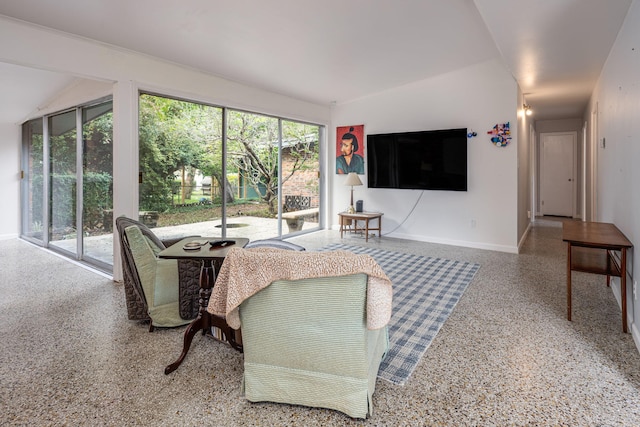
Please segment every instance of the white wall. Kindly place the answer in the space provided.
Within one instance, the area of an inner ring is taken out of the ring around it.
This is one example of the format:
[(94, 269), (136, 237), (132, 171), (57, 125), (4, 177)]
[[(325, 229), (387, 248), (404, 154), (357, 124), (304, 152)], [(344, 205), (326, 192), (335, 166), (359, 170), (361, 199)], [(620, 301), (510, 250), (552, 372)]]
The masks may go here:
[(520, 90), (518, 90), (518, 115), (519, 125), (517, 128), (517, 146), (518, 150), (517, 170), (518, 184), (517, 191), (518, 195), (517, 222), (517, 228), (518, 248), (523, 245), (529, 230), (533, 216), (533, 170), (534, 164), (533, 159), (534, 148), (533, 144), (536, 139), (531, 135), (534, 131), (533, 124), (533, 116), (527, 116), (522, 106), (527, 102)]
[[(596, 143), (597, 171), (597, 221), (612, 222), (636, 245), (640, 245), (640, 161), (640, 45), (640, 2), (636, 0), (631, 5), (623, 26), (611, 51), (591, 99), (589, 108), (585, 114), (585, 120), (592, 120), (591, 111), (598, 111), (598, 123), (590, 123), (590, 127), (595, 125), (598, 133), (596, 142), (606, 139), (605, 148)], [(630, 312), (632, 331), (636, 344), (640, 349), (640, 300), (638, 293), (633, 294), (633, 283), (639, 279), (636, 274), (631, 281), (627, 280), (627, 305)], [(640, 271), (640, 256), (635, 252), (628, 271), (635, 272)], [(611, 288), (620, 302), (619, 279), (615, 279)]]
[[(335, 106), (332, 113), (332, 128), (329, 132), (328, 157), (333, 160), (329, 171), (335, 171), (335, 127), (356, 124), (365, 124), (365, 134), (467, 127), (479, 135), (468, 140), (468, 192), (374, 189), (368, 189), (364, 178), (365, 186), (354, 188), (354, 199), (363, 199), (365, 210), (383, 212), (383, 233), (395, 237), (511, 252), (517, 252), (517, 136), (518, 122), (517, 117), (518, 87), (511, 74), (498, 62), (490, 61), (422, 81), (413, 83), (345, 104)], [(331, 188), (334, 195), (329, 219), (333, 227), (337, 227), (337, 214), (348, 206), (350, 188), (343, 185), (346, 176), (331, 174)], [(491, 143), (487, 133), (495, 124), (510, 122), (513, 140), (509, 146), (500, 148)]]
[(0, 211), (0, 240), (17, 237), (19, 232), (18, 225), (20, 222), (20, 212), (19, 208), (20, 192), (20, 144), (21, 132), (20, 127), (13, 124), (0, 123), (0, 147), (2, 147), (2, 155), (0, 155), (0, 193), (3, 208)]

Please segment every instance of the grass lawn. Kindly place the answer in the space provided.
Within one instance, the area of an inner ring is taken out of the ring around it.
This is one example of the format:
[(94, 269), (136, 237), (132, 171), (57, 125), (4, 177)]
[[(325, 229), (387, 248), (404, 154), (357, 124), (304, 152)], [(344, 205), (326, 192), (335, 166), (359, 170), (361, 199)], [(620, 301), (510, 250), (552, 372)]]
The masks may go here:
[[(193, 205), (181, 207), (176, 207), (167, 212), (160, 213), (158, 220), (157, 226), (160, 227), (194, 223), (214, 220), (222, 217), (222, 210), (221, 206), (215, 205), (205, 205), (193, 204)], [(255, 202), (247, 202), (243, 203), (236, 203), (227, 205), (227, 217), (244, 216), (271, 217), (275, 216), (269, 214), (267, 204)]]

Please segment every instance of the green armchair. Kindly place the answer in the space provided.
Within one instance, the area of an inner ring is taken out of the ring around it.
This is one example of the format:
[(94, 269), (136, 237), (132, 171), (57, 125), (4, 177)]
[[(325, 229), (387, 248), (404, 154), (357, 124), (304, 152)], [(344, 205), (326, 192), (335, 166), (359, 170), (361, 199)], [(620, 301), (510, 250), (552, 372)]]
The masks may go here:
[(346, 276), (315, 278), (292, 281), (276, 281), (242, 303), (239, 310), (244, 350), (244, 371), (242, 389), (247, 399), (254, 402), (268, 401), (334, 409), (356, 418), (365, 418), (373, 412), (372, 398), (375, 388), (378, 369), (388, 347), (387, 326), (374, 330), (367, 330), (365, 317), (367, 274), (356, 274)]
[[(147, 227), (143, 223), (120, 215), (115, 221), (121, 248), (122, 270), (128, 319), (132, 320), (149, 321), (148, 307), (133, 256), (127, 239), (125, 235), (125, 229), (132, 225), (138, 227), (156, 255), (161, 250), (178, 242), (181, 238), (161, 240)], [(197, 315), (199, 310), (199, 288), (200, 262), (192, 260), (177, 260), (179, 279), (179, 305), (180, 317), (186, 320), (194, 319)]]
[(208, 307), (210, 313), (225, 316), (227, 323), (234, 329), (241, 329), (244, 353), (244, 370), (242, 389), (249, 402), (268, 401), (334, 409), (356, 418), (365, 418), (373, 412), (372, 398), (375, 388), (378, 369), (389, 346), (387, 329), (392, 307), (392, 285), (382, 268), (369, 255), (357, 255), (346, 251), (320, 252), (297, 251), (259, 248), (250, 249), (232, 248), (227, 255), (218, 276)]
[(179, 282), (178, 263), (174, 260), (157, 258), (157, 252), (161, 249), (153, 240), (146, 236), (138, 225), (130, 225), (122, 229), (122, 238), (123, 250), (131, 260), (127, 266), (130, 275), (135, 277), (136, 281), (140, 288), (137, 292), (144, 301), (144, 306), (150, 319), (150, 332), (155, 327), (175, 327), (190, 323), (190, 319), (184, 319), (180, 316), (179, 303)]

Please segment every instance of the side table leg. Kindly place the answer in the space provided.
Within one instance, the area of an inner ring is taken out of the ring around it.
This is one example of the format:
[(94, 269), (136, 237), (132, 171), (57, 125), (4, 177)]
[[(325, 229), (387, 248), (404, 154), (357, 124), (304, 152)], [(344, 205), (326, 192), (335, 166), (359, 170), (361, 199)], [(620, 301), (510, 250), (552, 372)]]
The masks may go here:
[(177, 369), (183, 361), (187, 354), (190, 348), (191, 343), (194, 337), (198, 331), (202, 329), (202, 319), (199, 315), (187, 328), (184, 335), (183, 348), (182, 352), (177, 360), (166, 367), (164, 371), (165, 374), (169, 374)]
[(365, 221), (365, 242), (368, 242), (369, 232), (369, 218), (366, 218)]
[(187, 328), (184, 335), (183, 346), (182, 352), (177, 360), (166, 367), (164, 373), (168, 374), (176, 370), (184, 360), (190, 348), (193, 338), (197, 332), (201, 330), (204, 334), (210, 328), (211, 322), (210, 317), (212, 316), (206, 311), (213, 286), (215, 282), (215, 269), (212, 260), (202, 260), (200, 276), (200, 284), (199, 313), (196, 319), (191, 322)]

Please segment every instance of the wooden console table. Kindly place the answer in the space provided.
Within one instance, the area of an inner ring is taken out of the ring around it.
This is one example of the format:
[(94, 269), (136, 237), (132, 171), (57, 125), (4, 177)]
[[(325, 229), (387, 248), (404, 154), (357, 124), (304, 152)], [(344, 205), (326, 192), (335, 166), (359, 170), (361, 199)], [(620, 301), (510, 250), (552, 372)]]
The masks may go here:
[[(368, 212), (360, 212), (352, 213), (342, 212), (338, 214), (339, 216), (341, 239), (343, 236), (343, 232), (345, 231), (346, 227), (350, 225), (352, 220), (354, 223), (354, 227), (349, 231), (365, 231), (365, 241), (368, 243), (369, 231), (378, 231), (378, 237), (381, 237), (381, 218), (384, 213)], [(373, 219), (378, 219), (378, 228), (370, 228), (369, 223)], [(361, 220), (364, 221), (364, 228), (358, 228), (357, 221)]]
[[(603, 275), (607, 275), (607, 285), (609, 285), (610, 276), (620, 277), (622, 324), (623, 332), (627, 333), (627, 307), (626, 282), (627, 250), (633, 247), (632, 243), (625, 236), (614, 224), (594, 222), (566, 221), (563, 225), (563, 241), (568, 242), (567, 263), (567, 319), (571, 322), (571, 271), (578, 271)], [(614, 256), (614, 252), (620, 252), (620, 261)]]

